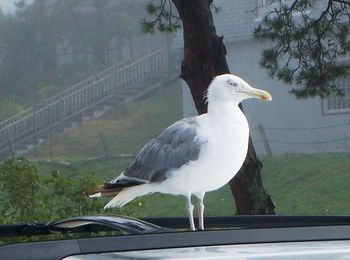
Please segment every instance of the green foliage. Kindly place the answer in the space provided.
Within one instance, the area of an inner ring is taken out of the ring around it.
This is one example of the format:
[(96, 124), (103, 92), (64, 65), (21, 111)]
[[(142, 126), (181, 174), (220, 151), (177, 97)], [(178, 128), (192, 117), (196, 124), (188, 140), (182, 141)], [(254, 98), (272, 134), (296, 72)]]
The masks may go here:
[[(143, 33), (153, 33), (157, 30), (161, 32), (173, 32), (178, 31), (181, 27), (181, 21), (173, 5), (171, 0), (160, 0), (154, 1), (149, 2), (146, 6), (146, 10), (148, 15), (153, 18), (149, 20), (144, 18), (141, 22), (142, 28)], [(218, 6), (213, 3), (211, 3), (210, 7), (213, 12), (218, 13), (223, 9), (219, 6)]]
[(222, 7), (218, 6), (213, 3), (211, 3), (211, 6), (210, 6), (213, 11), (213, 12), (217, 14), (218, 13), (222, 10)]
[(5, 100), (0, 102), (0, 120), (11, 116), (24, 110), (26, 108), (16, 99), (18, 98), (10, 98), (10, 97)]
[(56, 219), (63, 219), (69, 217), (84, 215), (87, 215), (91, 213), (102, 213), (102, 207), (101, 201), (89, 199), (84, 193), (85, 191), (90, 190), (96, 187), (98, 183), (101, 183), (93, 173), (87, 173), (82, 176), (78, 175), (74, 176), (63, 176), (58, 170), (53, 170), (50, 177), (46, 178), (43, 178), (43, 190), (45, 194), (43, 201), (47, 209), (42, 216), (45, 221)]
[(153, 3), (148, 3), (146, 6), (146, 10), (149, 15), (155, 15), (158, 9)]
[(144, 18), (141, 22), (142, 28), (143, 33), (154, 33), (156, 29), (162, 32), (175, 32), (181, 28), (181, 24), (180, 19), (175, 12), (175, 7), (174, 9), (171, 0), (159, 0), (156, 5), (152, 2), (148, 3), (146, 7), (146, 10), (149, 16), (150, 16), (154, 19), (148, 20)]
[(40, 99), (44, 99), (49, 97), (56, 93), (57, 91), (57, 87), (56, 87), (52, 85), (46, 85), (39, 87), (39, 88), (37, 93), (40, 98)]
[(50, 175), (41, 175), (38, 167), (30, 163), (28, 160), (22, 158), (15, 160), (6, 160), (0, 167), (0, 182), (2, 203), (0, 205), (0, 224), (11, 223), (44, 222), (83, 215), (103, 213), (104, 200), (91, 199), (86, 196), (84, 192), (92, 189), (102, 182), (98, 179), (94, 173), (86, 172), (80, 175), (72, 175), (68, 176), (60, 174), (58, 170), (53, 170)]
[[(142, 214), (144, 204), (140, 201), (132, 203), (121, 210), (117, 209), (103, 210), (106, 199), (93, 199), (86, 196), (85, 191), (90, 191), (103, 182), (92, 172), (88, 171), (79, 172), (79, 174), (73, 174), (65, 172), (61, 173), (57, 170), (51, 170), (51, 174), (45, 174), (39, 170), (39, 167), (23, 158), (15, 160), (7, 160), (0, 165), (0, 195), (1, 199), (0, 210), (0, 224), (37, 223), (45, 223), (85, 215), (108, 215), (117, 213), (123, 215), (133, 216)], [(53, 239), (72, 238), (70, 234), (57, 234), (31, 238), (25, 237), (6, 238), (0, 241), (0, 245), (9, 243)], [(95, 236), (96, 234), (87, 234), (83, 233), (72, 236), (78, 237)], [(58, 166), (58, 164), (52, 163), (51, 166)], [(116, 235), (113, 232), (108, 235)], [(107, 235), (103, 233), (98, 235)]]
[(335, 80), (341, 77), (350, 75), (350, 65), (338, 62), (340, 57), (345, 57), (350, 54), (350, 40), (349, 36), (350, 28), (350, 4), (344, 1), (329, 1), (322, 12), (317, 13), (316, 8), (317, 1), (305, 0), (297, 0), (288, 5), (283, 1), (275, 1), (276, 6), (274, 10), (267, 14), (254, 32), (255, 37), (263, 41), (269, 40), (273, 42), (273, 47), (264, 50), (261, 57), (260, 65), (267, 70), (271, 77), (275, 76), (280, 80), (289, 84), (296, 83), (298, 86), (290, 91), (298, 98), (304, 98), (317, 96), (324, 97), (333, 94), (342, 94), (335, 84)]
[(30, 221), (39, 217), (38, 212), (39, 214), (41, 205), (36, 202), (37, 197), (40, 184), (39, 183), (39, 176), (37, 167), (31, 166), (26, 160), (20, 159), (17, 161), (9, 160), (4, 162), (0, 169), (0, 179), (2, 195), (2, 200), (0, 212), (4, 223), (15, 220), (18, 222), (25, 222)]

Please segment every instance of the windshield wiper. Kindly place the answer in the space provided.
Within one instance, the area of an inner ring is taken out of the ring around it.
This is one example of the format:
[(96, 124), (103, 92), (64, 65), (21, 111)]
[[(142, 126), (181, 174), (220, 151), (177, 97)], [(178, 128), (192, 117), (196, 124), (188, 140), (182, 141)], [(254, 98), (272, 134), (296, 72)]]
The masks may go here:
[[(58, 233), (72, 233), (89, 232), (112, 231), (121, 231), (122, 233), (133, 234), (172, 232), (176, 229), (187, 229), (188, 223), (188, 218), (181, 217), (155, 218), (145, 218), (142, 220), (134, 218), (122, 216), (83, 216), (60, 221), (51, 222), (46, 224), (40, 223), (34, 223), (7, 225), (0, 225), (0, 237), (23, 236), (31, 236)], [(350, 225), (350, 216), (293, 216), (259, 215), (240, 215), (229, 217), (206, 217), (205, 221), (207, 229), (214, 228), (236, 228), (240, 229), (261, 228), (275, 228), (298, 227), (323, 226)], [(199, 220), (195, 218), (196, 223)]]
[(168, 232), (171, 230), (139, 219), (123, 216), (82, 216), (59, 221), (50, 222), (45, 224), (41, 223), (31, 223), (7, 225), (0, 225), (0, 237), (23, 236), (31, 236), (40, 235), (69, 232), (75, 233), (84, 232), (111, 231), (120, 231), (127, 234), (136, 234), (153, 233)]

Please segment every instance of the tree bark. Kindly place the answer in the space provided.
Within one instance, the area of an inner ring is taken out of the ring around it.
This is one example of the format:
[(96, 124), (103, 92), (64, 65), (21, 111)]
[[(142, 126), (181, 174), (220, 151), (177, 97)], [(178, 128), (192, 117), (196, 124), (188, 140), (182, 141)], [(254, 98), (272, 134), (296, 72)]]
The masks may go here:
[[(204, 94), (214, 76), (226, 73), (230, 73), (225, 57), (226, 53), (226, 49), (223, 43), (223, 37), (218, 37), (214, 25), (210, 6), (213, 0), (172, 0), (177, 9), (182, 22), (184, 38), (184, 58), (181, 69), (182, 71), (181, 77), (186, 81), (190, 89), (198, 113), (202, 114), (207, 112), (207, 106), (204, 99)], [(237, 214), (274, 214), (274, 205), (270, 197), (263, 188), (261, 176), (260, 176), (262, 164), (257, 157), (250, 137), (249, 139), (249, 146), (246, 159), (241, 169), (234, 179), (230, 180), (230, 185), (236, 204)]]

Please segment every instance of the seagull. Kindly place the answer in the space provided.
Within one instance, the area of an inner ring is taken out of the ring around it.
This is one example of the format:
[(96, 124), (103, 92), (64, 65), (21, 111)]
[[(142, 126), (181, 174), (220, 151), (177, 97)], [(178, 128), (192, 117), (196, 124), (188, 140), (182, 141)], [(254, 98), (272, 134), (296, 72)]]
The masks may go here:
[(195, 230), (193, 214), (194, 207), (191, 201), (192, 195), (198, 198), (199, 229), (204, 231), (204, 199), (205, 193), (218, 189), (228, 183), (239, 171), (245, 159), (248, 150), (249, 128), (247, 119), (239, 107), (240, 102), (249, 98), (255, 98), (267, 101), (272, 100), (271, 95), (266, 91), (251, 87), (248, 83), (239, 77), (231, 74), (225, 74), (214, 77), (205, 96), (208, 106), (208, 113), (180, 120), (174, 123), (144, 145), (128, 168), (116, 178), (109, 181), (92, 192), (90, 197), (97, 197), (118, 194), (103, 208), (121, 207), (137, 197), (157, 192), (185, 196), (187, 213), (191, 230)]

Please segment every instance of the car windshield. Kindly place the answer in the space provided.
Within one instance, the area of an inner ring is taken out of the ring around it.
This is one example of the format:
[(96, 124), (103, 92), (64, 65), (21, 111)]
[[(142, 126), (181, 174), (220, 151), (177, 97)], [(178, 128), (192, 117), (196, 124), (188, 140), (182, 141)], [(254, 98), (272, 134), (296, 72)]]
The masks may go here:
[[(296, 0), (260, 1), (219, 0), (209, 1), (93, 0), (80, 1), (62, 0), (0, 0), (0, 224), (46, 223), (84, 216), (127, 216), (152, 222), (167, 227), (159, 218), (179, 217), (184, 225), (182, 229), (203, 229), (206, 225), (199, 220), (204, 211), (205, 219), (241, 215), (345, 215), (349, 213), (350, 153), (350, 5), (345, 1)], [(0, 244), (16, 241), (11, 238), (0, 240)], [(192, 211), (196, 220), (191, 223)], [(30, 241), (27, 236), (20, 241)]]

